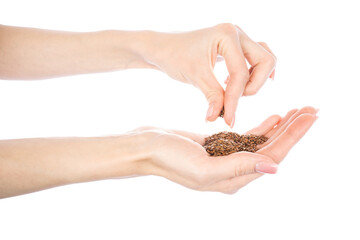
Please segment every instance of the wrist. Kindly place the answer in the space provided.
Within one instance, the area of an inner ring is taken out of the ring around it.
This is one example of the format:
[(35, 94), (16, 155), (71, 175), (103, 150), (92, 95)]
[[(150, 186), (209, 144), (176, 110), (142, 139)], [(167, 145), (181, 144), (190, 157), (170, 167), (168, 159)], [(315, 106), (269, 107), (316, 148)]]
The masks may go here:
[(105, 162), (100, 161), (98, 165), (94, 170), (96, 172), (100, 172), (101, 174), (98, 179), (91, 179), (95, 180), (117, 178), (137, 176), (143, 175), (147, 175), (147, 169), (146, 167), (151, 158), (152, 153), (151, 152), (146, 145), (146, 137), (139, 133), (134, 134), (130, 133), (131, 134), (127, 134), (116, 136), (112, 136), (101, 138), (101, 144), (105, 147), (100, 151), (103, 151)]
[(137, 55), (140, 56), (143, 61), (151, 68), (158, 70), (161, 68), (160, 63), (161, 56), (164, 49), (166, 39), (167, 34), (159, 32), (145, 30), (143, 31), (133, 32), (132, 43), (132, 48)]
[(143, 68), (158, 68), (151, 62), (152, 50), (154, 46), (153, 36), (153, 32), (149, 31), (116, 31), (107, 31), (104, 33), (109, 35), (108, 39), (113, 42), (110, 44), (113, 46), (111, 51), (116, 52), (119, 59), (116, 61), (121, 64), (118, 68), (120, 69)]

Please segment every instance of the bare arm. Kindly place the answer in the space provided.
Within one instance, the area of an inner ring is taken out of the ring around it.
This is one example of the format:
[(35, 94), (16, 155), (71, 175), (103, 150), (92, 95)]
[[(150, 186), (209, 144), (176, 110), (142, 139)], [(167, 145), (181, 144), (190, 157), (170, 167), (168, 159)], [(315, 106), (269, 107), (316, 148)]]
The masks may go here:
[(140, 167), (140, 163), (149, 157), (148, 153), (145, 149), (143, 141), (144, 136), (131, 134), (125, 134), (120, 136), (107, 137), (77, 138), (51, 138), (4, 140), (0, 141), (0, 198), (8, 197), (32, 192), (63, 185), (74, 183), (85, 182), (127, 176), (141, 175), (143, 173)]
[(12, 27), (0, 25), (0, 79), (40, 79), (79, 74), (101, 72), (118, 70), (130, 68), (147, 68), (153, 66), (146, 62), (140, 53), (142, 46), (142, 42), (146, 42), (144, 32), (117, 31), (113, 30), (85, 33), (79, 33), (65, 32), (17, 27)]
[(276, 173), (277, 166), (296, 143), (307, 131), (316, 119), (316, 109), (309, 107), (291, 111), (282, 119), (276, 115), (270, 117), (257, 127), (246, 134), (253, 134), (266, 135), (270, 139), (257, 153), (241, 152), (219, 157), (210, 157), (203, 147), (205, 135), (176, 130), (170, 130), (147, 127), (140, 128), (123, 135), (108, 137), (84, 138), (55, 138), (33, 139), (5, 140), (0, 141), (0, 198), (8, 197), (32, 192), (61, 185), (105, 179), (127, 177), (143, 175), (155, 175), (164, 177), (172, 181), (193, 189), (205, 191), (216, 191), (228, 193), (233, 193), (250, 182), (259, 177), (264, 173)]
[[(269, 47), (264, 42), (257, 43), (252, 40), (238, 27), (232, 24), (220, 24), (209, 28), (180, 33), (162, 33), (150, 31), (123, 31), (113, 30), (85, 33), (75, 33), (6, 26), (0, 25), (0, 79), (39, 79), (78, 74), (102, 72), (133, 68), (152, 68), (162, 71), (171, 77), (182, 82), (192, 84), (203, 92), (209, 103), (206, 119), (210, 121), (215, 121), (224, 106), (224, 121), (233, 128), (235, 121), (235, 114), (239, 97), (243, 95), (253, 95), (259, 90), (269, 76), (273, 79), (276, 59)], [(228, 69), (229, 75), (226, 81), (227, 86), (224, 90), (214, 75), (213, 69), (219, 54), (224, 58)], [(250, 63), (251, 69), (247, 68), (246, 61)]]

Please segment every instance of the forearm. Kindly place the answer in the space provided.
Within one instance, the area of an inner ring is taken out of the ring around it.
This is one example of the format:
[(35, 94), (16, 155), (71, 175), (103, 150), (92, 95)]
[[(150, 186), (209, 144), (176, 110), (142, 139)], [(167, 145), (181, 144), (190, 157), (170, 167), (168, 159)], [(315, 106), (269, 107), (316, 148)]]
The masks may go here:
[(60, 138), (5, 140), (0, 141), (0, 198), (8, 197), (36, 191), (57, 186), (75, 183), (93, 181), (104, 179), (124, 177), (147, 174), (143, 168), (150, 155), (146, 148), (144, 136), (137, 134), (127, 134), (122, 136), (91, 138)]
[(5, 79), (42, 79), (69, 75), (110, 71), (132, 68), (154, 68), (144, 58), (145, 47), (147, 40), (147, 33), (143, 31), (134, 32), (126, 31), (105, 31), (85, 33), (62, 32), (28, 28), (12, 27), (0, 25), (0, 78)]

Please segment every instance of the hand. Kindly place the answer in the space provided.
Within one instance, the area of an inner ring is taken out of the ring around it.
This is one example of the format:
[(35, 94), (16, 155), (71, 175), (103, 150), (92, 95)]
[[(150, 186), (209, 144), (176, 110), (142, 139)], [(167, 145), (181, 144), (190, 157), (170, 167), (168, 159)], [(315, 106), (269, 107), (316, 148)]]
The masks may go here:
[[(210, 121), (215, 121), (223, 107), (225, 108), (224, 118), (226, 123), (232, 127), (235, 122), (235, 113), (239, 97), (243, 95), (251, 95), (257, 92), (268, 77), (273, 78), (276, 59), (274, 55), (265, 43), (257, 43), (253, 41), (238, 27), (232, 24), (221, 24), (213, 27), (184, 33), (161, 33), (149, 31), (119, 31), (113, 30), (85, 33), (63, 32), (29, 28), (13, 27), (0, 25), (2, 59), (7, 59), (0, 64), (0, 79), (42, 79), (79, 74), (102, 72), (133, 68), (149, 68), (161, 70), (173, 78), (186, 83), (190, 83), (199, 88), (205, 95), (209, 103), (206, 119)], [(227, 86), (225, 91), (214, 76), (213, 69), (220, 54), (225, 60), (229, 74), (226, 82)], [(250, 63), (251, 67), (247, 68), (246, 61)], [(57, 46), (53, 48), (47, 48), (43, 46)]]
[(282, 119), (276, 115), (270, 117), (259, 126), (247, 133), (266, 135), (269, 139), (256, 153), (242, 152), (220, 157), (210, 157), (202, 146), (206, 136), (182, 131), (157, 129), (149, 127), (141, 128), (123, 135), (102, 137), (62, 138), (45, 138), (0, 140), (0, 155), (0, 182), (0, 198), (8, 197), (33, 192), (52, 187), (75, 183), (152, 174), (162, 176), (192, 189), (232, 193), (265, 173), (276, 173), (277, 165), (284, 158), (287, 153), (306, 132), (316, 119), (316, 110), (308, 106), (298, 111), (293, 109)]
[[(213, 121), (217, 119), (223, 107), (225, 108), (224, 119), (229, 126), (233, 127), (235, 122), (235, 113), (237, 106), (239, 97), (243, 95), (247, 96), (255, 94), (261, 87), (268, 77), (273, 78), (276, 59), (274, 55), (265, 43), (258, 43), (253, 41), (238, 27), (232, 24), (219, 24), (213, 27), (189, 32), (172, 34), (166, 33), (154, 33), (151, 42), (151, 53), (146, 59), (160, 70), (166, 73), (173, 78), (183, 82), (192, 84), (197, 87), (203, 92), (209, 103), (206, 120)], [(222, 56), (225, 60), (229, 75), (226, 81), (227, 86), (225, 92), (217, 80), (213, 71), (218, 55)], [(251, 66), (250, 70), (247, 67), (246, 60)]]
[(308, 130), (317, 118), (315, 109), (311, 107), (306, 107), (300, 110), (295, 109), (291, 111), (283, 118), (274, 114), (257, 127), (246, 133), (249, 134), (266, 135), (269, 139), (256, 153), (244, 152), (233, 153), (227, 156), (215, 157), (209, 156), (202, 146), (204, 142), (205, 135), (196, 134), (177, 130), (166, 130), (149, 127), (140, 128), (135, 130), (136, 133), (143, 132), (150, 133), (151, 137), (147, 142), (151, 142), (150, 146), (153, 150), (147, 166), (147, 174), (162, 176), (170, 180), (192, 189), (207, 191), (217, 191), (227, 193), (233, 193), (250, 182), (266, 173), (276, 173), (277, 166), (285, 157), (289, 151), (301, 138)]

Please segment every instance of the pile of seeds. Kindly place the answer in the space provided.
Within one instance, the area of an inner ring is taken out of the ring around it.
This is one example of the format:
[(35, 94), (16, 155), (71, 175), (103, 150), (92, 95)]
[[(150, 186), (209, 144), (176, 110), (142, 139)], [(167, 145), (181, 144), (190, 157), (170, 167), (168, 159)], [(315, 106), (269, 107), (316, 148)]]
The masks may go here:
[(215, 134), (205, 138), (205, 143), (203, 146), (208, 153), (212, 156), (223, 156), (228, 155), (235, 152), (246, 151), (251, 152), (255, 152), (258, 150), (257, 146), (267, 141), (269, 139), (266, 137), (261, 135), (261, 136), (249, 134), (250, 135), (241, 135), (234, 132), (222, 132)]

